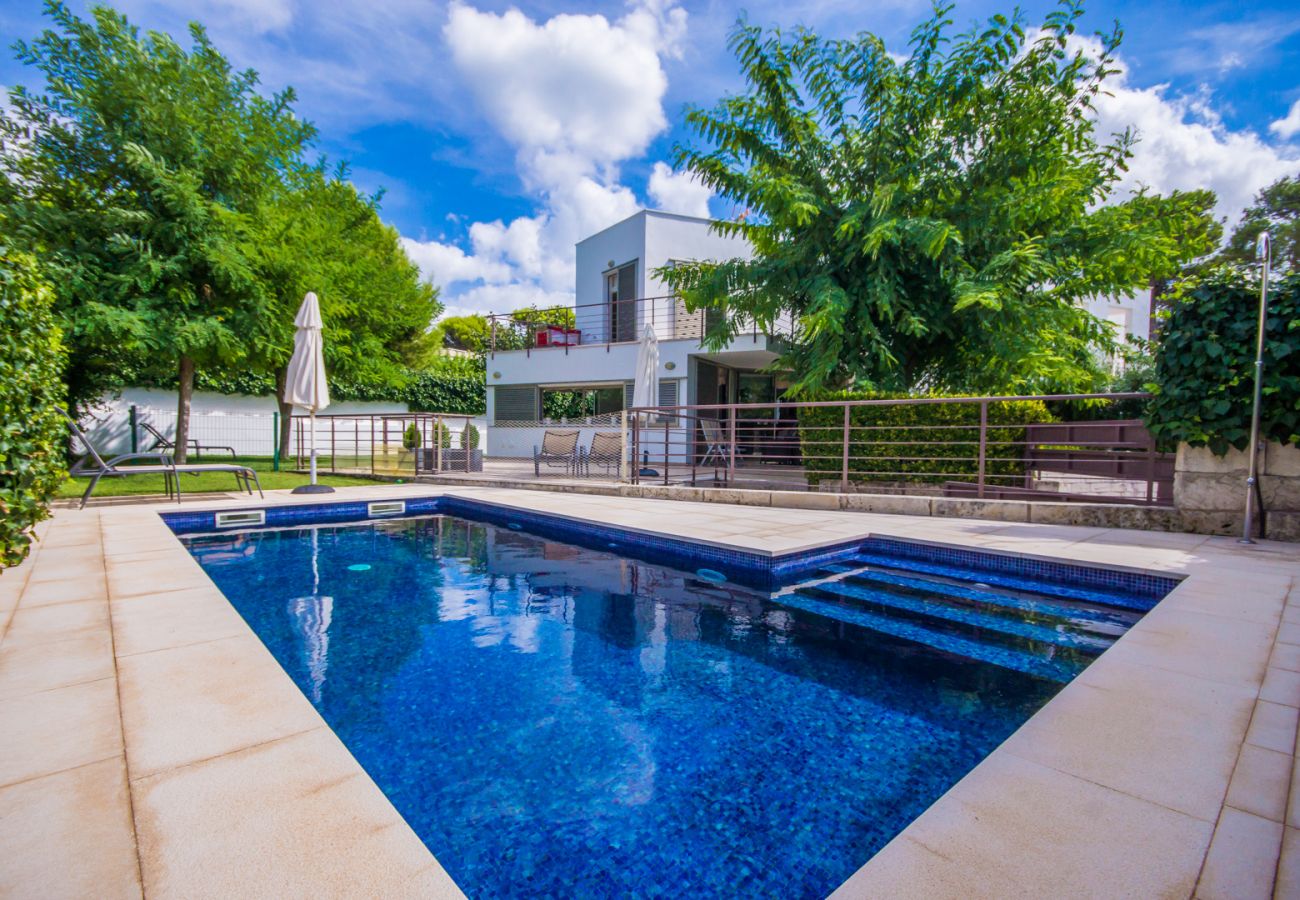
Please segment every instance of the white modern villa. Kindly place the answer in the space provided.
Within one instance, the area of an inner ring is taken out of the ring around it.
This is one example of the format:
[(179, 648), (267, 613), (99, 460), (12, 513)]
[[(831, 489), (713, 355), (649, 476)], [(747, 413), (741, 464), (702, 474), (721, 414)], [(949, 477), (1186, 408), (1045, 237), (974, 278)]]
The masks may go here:
[[(721, 236), (711, 229), (712, 220), (645, 209), (576, 243), (574, 328), (543, 329), (528, 336), (529, 347), (495, 351), (489, 356), (486, 374), (488, 441), (494, 455), (527, 457), (540, 439), (536, 424), (547, 419), (544, 402), (548, 393), (584, 393), (595, 416), (567, 424), (587, 425), (592, 431), (608, 427), (613, 414), (631, 406), (638, 343), (644, 324), (652, 327), (659, 341), (658, 401), (661, 406), (776, 402), (786, 385), (781, 375), (763, 371), (778, 357), (782, 336), (758, 331), (739, 335), (726, 347), (712, 352), (701, 345), (705, 313), (690, 313), (654, 272), (677, 262), (749, 257), (752, 250), (742, 238)], [(1144, 293), (1128, 297), (1095, 299), (1086, 305), (1094, 315), (1113, 324), (1123, 337), (1148, 337), (1150, 298)]]

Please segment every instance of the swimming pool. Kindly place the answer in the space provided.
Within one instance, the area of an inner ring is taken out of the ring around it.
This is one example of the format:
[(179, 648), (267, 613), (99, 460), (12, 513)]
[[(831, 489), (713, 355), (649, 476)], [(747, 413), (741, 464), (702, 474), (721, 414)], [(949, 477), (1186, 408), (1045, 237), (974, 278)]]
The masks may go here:
[[(1026, 563), (867, 542), (755, 588), (632, 557), (605, 533), (581, 546), (510, 523), (436, 515), (419, 518), (184, 537), (189, 549), (450, 874), (470, 896), (825, 896), (984, 757), (1155, 602), (1159, 585), (1113, 578), (1098, 586)], [(708, 568), (730, 576), (723, 561), (707, 557)]]

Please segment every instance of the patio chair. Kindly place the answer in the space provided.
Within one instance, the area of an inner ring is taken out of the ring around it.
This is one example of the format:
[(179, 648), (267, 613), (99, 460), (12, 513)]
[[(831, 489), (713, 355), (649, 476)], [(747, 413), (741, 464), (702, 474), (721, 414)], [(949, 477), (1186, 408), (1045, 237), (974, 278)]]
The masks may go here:
[(590, 447), (582, 450), (582, 471), (586, 474), (590, 474), (590, 468), (593, 463), (603, 468), (606, 473), (617, 470), (622, 460), (624, 447), (622, 434), (618, 432), (598, 432), (593, 434)]
[[(106, 461), (64, 409), (58, 409), (68, 422), (74, 438), (88, 451), (68, 470), (71, 477), (86, 477), (91, 480), (81, 499), (79, 508), (84, 508), (101, 478), (137, 475), (163, 475), (166, 494), (169, 499), (174, 496), (178, 504), (181, 499), (179, 474), (232, 473), (240, 489), (252, 495), (252, 487), (256, 485), (258, 494), (264, 497), (256, 471), (249, 467), (235, 464), (175, 464), (171, 456), (163, 452), (132, 453), (115, 456)], [(153, 464), (139, 465), (123, 465), (138, 460), (152, 460)]]
[(577, 448), (579, 434), (578, 430), (555, 431), (548, 429), (544, 434), (541, 447), (534, 445), (533, 453), (535, 476), (539, 478), (541, 465), (564, 467), (565, 474), (576, 473), (579, 466), (579, 456)]
[[(174, 441), (168, 438), (151, 424), (147, 422), (140, 423), (150, 436), (154, 437), (154, 443), (147, 449), (151, 451), (160, 449), (165, 450), (175, 450)], [(231, 446), (211, 445), (201, 445), (197, 439), (187, 439), (187, 445), (194, 453), (196, 458), (201, 458), (203, 451), (219, 450), (229, 452), (233, 460), (237, 456), (236, 451)]]
[(720, 466), (727, 466), (730, 456), (730, 443), (723, 433), (720, 420), (705, 417), (701, 417), (699, 421), (705, 444), (705, 451), (699, 465), (706, 468), (711, 462)]

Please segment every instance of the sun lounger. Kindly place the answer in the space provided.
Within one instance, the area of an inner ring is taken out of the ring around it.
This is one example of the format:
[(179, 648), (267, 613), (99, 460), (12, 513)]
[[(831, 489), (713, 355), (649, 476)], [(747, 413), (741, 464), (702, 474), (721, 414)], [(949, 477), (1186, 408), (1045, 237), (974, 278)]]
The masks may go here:
[[(143, 427), (154, 439), (154, 443), (148, 450), (175, 450), (174, 441), (168, 438), (150, 423), (142, 422)], [(233, 460), (237, 455), (233, 447), (217, 445), (201, 445), (198, 440), (192, 438), (187, 441), (187, 445), (197, 458), (201, 458), (203, 452), (217, 450), (228, 452)]]
[[(59, 409), (68, 422), (75, 438), (87, 451), (72, 467), (68, 473), (73, 477), (86, 477), (91, 480), (81, 499), (80, 508), (84, 507), (101, 479), (111, 477), (124, 477), (134, 475), (163, 475), (167, 496), (180, 502), (181, 494), (179, 474), (232, 473), (240, 489), (251, 494), (254, 484), (260, 496), (264, 496), (257, 473), (249, 467), (235, 464), (175, 464), (170, 455), (163, 452), (155, 452), (124, 454), (105, 460), (94, 447), (74, 420), (64, 410)], [(127, 464), (146, 460), (153, 461), (149, 464)]]

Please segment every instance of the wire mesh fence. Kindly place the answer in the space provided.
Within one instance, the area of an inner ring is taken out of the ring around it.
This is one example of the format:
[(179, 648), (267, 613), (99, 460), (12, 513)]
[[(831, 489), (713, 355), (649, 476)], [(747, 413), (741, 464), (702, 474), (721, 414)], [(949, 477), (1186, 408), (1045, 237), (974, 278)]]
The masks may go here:
[[(186, 456), (192, 461), (220, 461), (234, 458), (276, 460), (277, 438), (280, 428), (280, 414), (245, 411), (194, 411), (190, 413)], [(143, 406), (110, 408), (102, 413), (93, 412), (82, 418), (82, 427), (102, 455), (175, 450), (177, 410)]]

